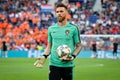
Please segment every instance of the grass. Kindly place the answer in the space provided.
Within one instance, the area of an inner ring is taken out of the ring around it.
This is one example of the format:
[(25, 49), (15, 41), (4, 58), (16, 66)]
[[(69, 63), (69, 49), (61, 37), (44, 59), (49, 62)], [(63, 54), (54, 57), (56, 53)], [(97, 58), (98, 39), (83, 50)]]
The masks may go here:
[[(119, 59), (113, 60), (115, 59), (98, 59), (82, 58), (78, 58), (73, 62), (75, 62), (74, 75), (74, 80), (120, 80), (120, 61)], [(31, 58), (30, 59), (26, 58), (10, 58), (4, 59), (6, 58), (0, 58), (0, 80), (48, 80), (49, 66), (49, 58), (46, 62), (43, 68), (39, 69), (41, 68), (36, 68), (33, 64), (35, 61), (35, 59)]]

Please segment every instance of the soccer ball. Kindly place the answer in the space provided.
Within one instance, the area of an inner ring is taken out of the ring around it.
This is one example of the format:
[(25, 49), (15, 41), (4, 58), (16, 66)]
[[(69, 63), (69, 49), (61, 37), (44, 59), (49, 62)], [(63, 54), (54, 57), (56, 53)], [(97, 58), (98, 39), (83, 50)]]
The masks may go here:
[(57, 53), (59, 57), (69, 56), (69, 55), (71, 52), (71, 50), (69, 46), (67, 45), (60, 45), (57, 49)]

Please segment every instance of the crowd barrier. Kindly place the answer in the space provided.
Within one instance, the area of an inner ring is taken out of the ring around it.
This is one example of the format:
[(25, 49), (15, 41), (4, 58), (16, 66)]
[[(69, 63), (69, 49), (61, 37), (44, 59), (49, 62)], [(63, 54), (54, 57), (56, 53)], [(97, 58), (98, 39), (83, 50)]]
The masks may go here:
[[(12, 50), (9, 50), (8, 53), (8, 58), (34, 58), (36, 56), (32, 55), (29, 55), (28, 51)], [(82, 50), (78, 56), (76, 57), (79, 58), (91, 58), (92, 51), (90, 50)], [(104, 51), (104, 58), (112, 58), (113, 56), (112, 55), (112, 51)], [(120, 57), (120, 51), (118, 51), (118, 57)], [(0, 50), (0, 58), (2, 58), (2, 55)], [(39, 55), (41, 55), (40, 53)]]

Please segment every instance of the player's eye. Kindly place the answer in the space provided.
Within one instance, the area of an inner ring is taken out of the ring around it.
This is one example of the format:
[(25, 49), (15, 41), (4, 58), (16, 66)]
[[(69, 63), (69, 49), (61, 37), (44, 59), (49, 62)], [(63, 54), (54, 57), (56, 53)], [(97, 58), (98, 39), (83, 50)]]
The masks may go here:
[(60, 12), (62, 13), (64, 11), (61, 10)]
[(56, 11), (56, 13), (60, 13), (58, 12), (62, 13), (63, 11), (61, 9), (60, 11)]

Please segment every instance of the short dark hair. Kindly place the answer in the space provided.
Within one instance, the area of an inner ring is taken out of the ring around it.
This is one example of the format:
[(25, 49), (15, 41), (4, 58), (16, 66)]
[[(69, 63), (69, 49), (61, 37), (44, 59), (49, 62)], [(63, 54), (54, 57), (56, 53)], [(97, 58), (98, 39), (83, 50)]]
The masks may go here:
[(59, 7), (64, 7), (67, 11), (67, 6), (61, 3), (60, 3), (56, 4), (56, 5), (55, 9)]

